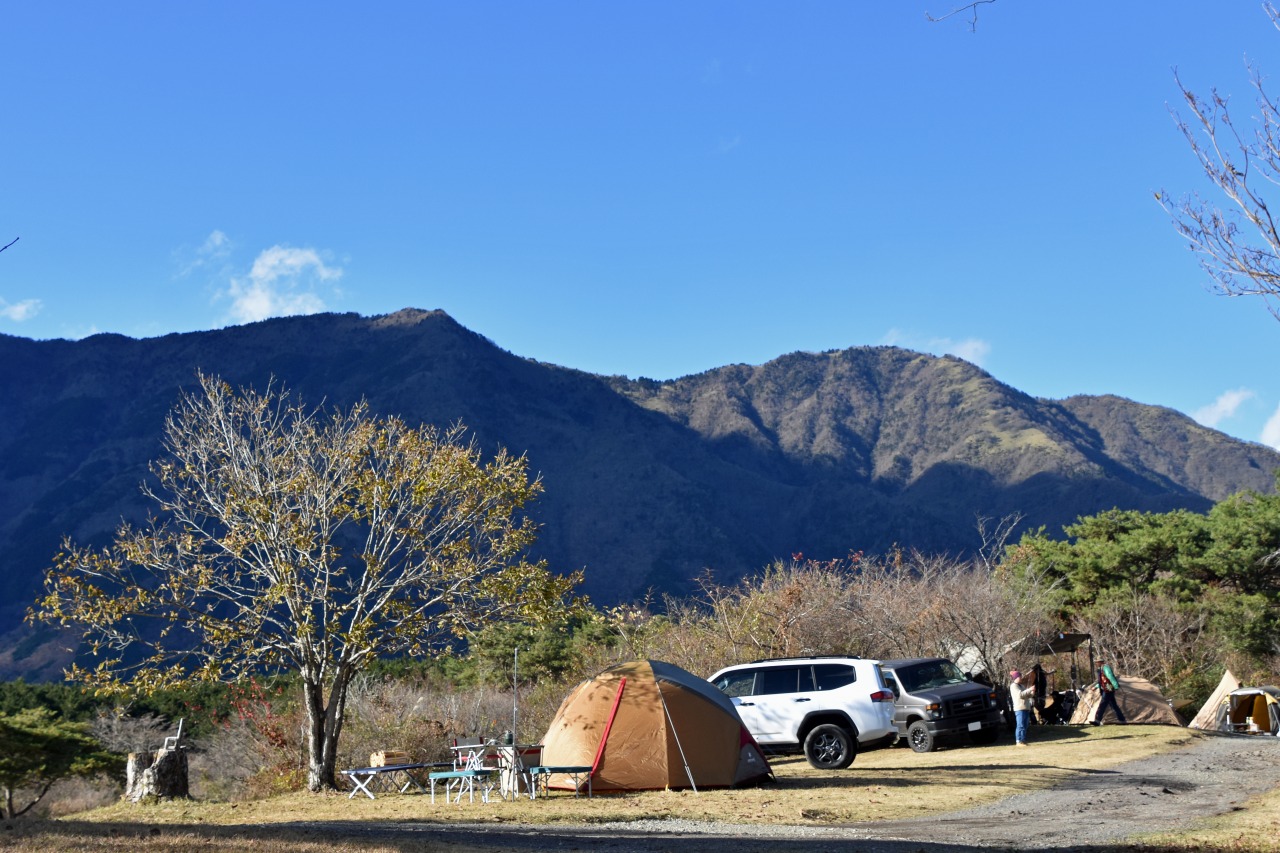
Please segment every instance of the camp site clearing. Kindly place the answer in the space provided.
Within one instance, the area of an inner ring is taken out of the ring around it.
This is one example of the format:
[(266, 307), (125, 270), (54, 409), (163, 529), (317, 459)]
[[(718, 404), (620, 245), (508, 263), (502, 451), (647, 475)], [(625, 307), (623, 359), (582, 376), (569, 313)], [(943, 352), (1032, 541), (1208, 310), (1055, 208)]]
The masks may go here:
[[(1173, 726), (1135, 725), (1102, 727), (1034, 726), (1031, 747), (1016, 750), (1006, 738), (989, 747), (964, 747), (923, 754), (899, 747), (861, 753), (848, 771), (815, 771), (801, 757), (773, 759), (777, 782), (747, 788), (632, 792), (586, 798), (562, 792), (542, 799), (433, 805), (421, 794), (349, 799), (343, 794), (296, 794), (245, 803), (172, 802), (146, 807), (119, 805), (57, 821), (13, 821), (0, 837), (0, 848), (49, 851), (70, 850), (370, 851), (447, 850), (457, 853), (610, 848), (645, 850), (676, 849), (670, 833), (677, 831), (701, 853), (812, 850), (815, 838), (823, 839), (822, 848), (866, 851), (959, 850), (992, 846), (947, 836), (945, 816), (985, 809), (996, 815), (968, 821), (966, 833), (1000, 845), (1046, 848), (1033, 840), (1054, 838), (1041, 823), (1052, 816), (1060, 833), (1074, 834), (1072, 822), (1079, 822), (1081, 839), (1109, 823), (1114, 840), (1171, 828), (1178, 834), (1160, 840), (1159, 849), (1280, 850), (1280, 739), (1201, 733)], [(1217, 764), (1205, 764), (1204, 778), (1229, 782), (1230, 749), (1266, 754), (1240, 765), (1251, 787), (1162, 790), (1164, 776), (1146, 770), (1126, 799), (1080, 792), (1116, 777), (1118, 765), (1187, 757), (1207, 741), (1218, 753)], [(1006, 804), (1026, 797), (1044, 805), (1011, 821)], [(1224, 821), (1180, 820), (1196, 812), (1230, 814)], [(1072, 802), (1067, 809), (1051, 807), (1059, 796)], [(1096, 804), (1094, 813), (1079, 813), (1082, 801)], [(600, 844), (602, 833), (627, 842)]]

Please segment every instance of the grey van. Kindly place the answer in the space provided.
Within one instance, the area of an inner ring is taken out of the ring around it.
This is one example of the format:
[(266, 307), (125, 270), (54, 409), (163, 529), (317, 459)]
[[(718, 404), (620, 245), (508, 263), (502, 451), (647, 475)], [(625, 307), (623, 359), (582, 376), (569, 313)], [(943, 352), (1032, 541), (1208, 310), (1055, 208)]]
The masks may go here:
[(966, 738), (974, 744), (990, 744), (996, 739), (1004, 722), (995, 688), (973, 681), (952, 662), (943, 658), (913, 658), (881, 661), (881, 666), (885, 681), (894, 694), (894, 723), (899, 735), (917, 752), (933, 751), (940, 740)]

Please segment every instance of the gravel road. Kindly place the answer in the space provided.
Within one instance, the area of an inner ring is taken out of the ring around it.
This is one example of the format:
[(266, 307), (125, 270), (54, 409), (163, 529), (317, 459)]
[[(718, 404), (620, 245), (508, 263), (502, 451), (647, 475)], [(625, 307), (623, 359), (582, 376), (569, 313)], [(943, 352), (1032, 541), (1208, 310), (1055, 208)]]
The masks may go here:
[(767, 826), (669, 820), (579, 826), (497, 827), (492, 825), (384, 826), (369, 833), (392, 843), (434, 842), (496, 853), (530, 853), (534, 851), (696, 851), (700, 853), (814, 853), (821, 851), (858, 851), (862, 853), (940, 853), (997, 848), (1097, 851), (1138, 833), (1183, 829), (1203, 818), (1231, 812), (1253, 796), (1280, 787), (1280, 738), (1223, 735), (1196, 739), (1184, 749), (1081, 776), (1053, 789), (1015, 795), (990, 805), (928, 818), (831, 826)]

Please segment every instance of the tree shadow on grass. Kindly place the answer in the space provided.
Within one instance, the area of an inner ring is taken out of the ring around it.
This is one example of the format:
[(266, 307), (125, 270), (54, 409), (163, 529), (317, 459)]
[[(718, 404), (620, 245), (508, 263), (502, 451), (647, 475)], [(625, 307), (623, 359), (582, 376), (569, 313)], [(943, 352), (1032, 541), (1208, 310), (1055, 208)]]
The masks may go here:
[[(774, 828), (762, 827), (751, 835), (693, 832), (682, 822), (673, 823), (671, 829), (631, 828), (614, 824), (595, 826), (501, 825), (446, 825), (404, 821), (377, 823), (338, 821), (303, 825), (241, 826), (162, 825), (139, 823), (102, 823), (62, 820), (19, 820), (0, 823), (0, 849), (49, 853), (68, 851), (140, 851), (144, 853), (203, 851), (215, 853), (330, 853), (349, 850), (364, 853), (558, 853), (575, 850), (636, 851), (646, 853), (695, 850), (699, 853), (811, 853), (815, 850), (867, 853), (977, 853), (988, 846), (874, 838), (874, 823), (858, 827)], [(1129, 849), (1111, 845), (1073, 847), (1077, 853), (1115, 853)]]

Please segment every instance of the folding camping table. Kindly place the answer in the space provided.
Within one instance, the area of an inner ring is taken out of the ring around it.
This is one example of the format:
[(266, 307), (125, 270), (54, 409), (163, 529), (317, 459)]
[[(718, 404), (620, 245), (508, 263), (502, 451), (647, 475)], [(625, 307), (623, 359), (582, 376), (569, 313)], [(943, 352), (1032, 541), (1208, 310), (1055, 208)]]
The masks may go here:
[(358, 793), (363, 793), (371, 799), (375, 799), (375, 792), (385, 793), (397, 790), (402, 794), (412, 787), (422, 794), (428, 792), (414, 772), (441, 767), (450, 767), (450, 763), (414, 763), (349, 769), (339, 772), (350, 779), (354, 786), (348, 797), (352, 798)]

